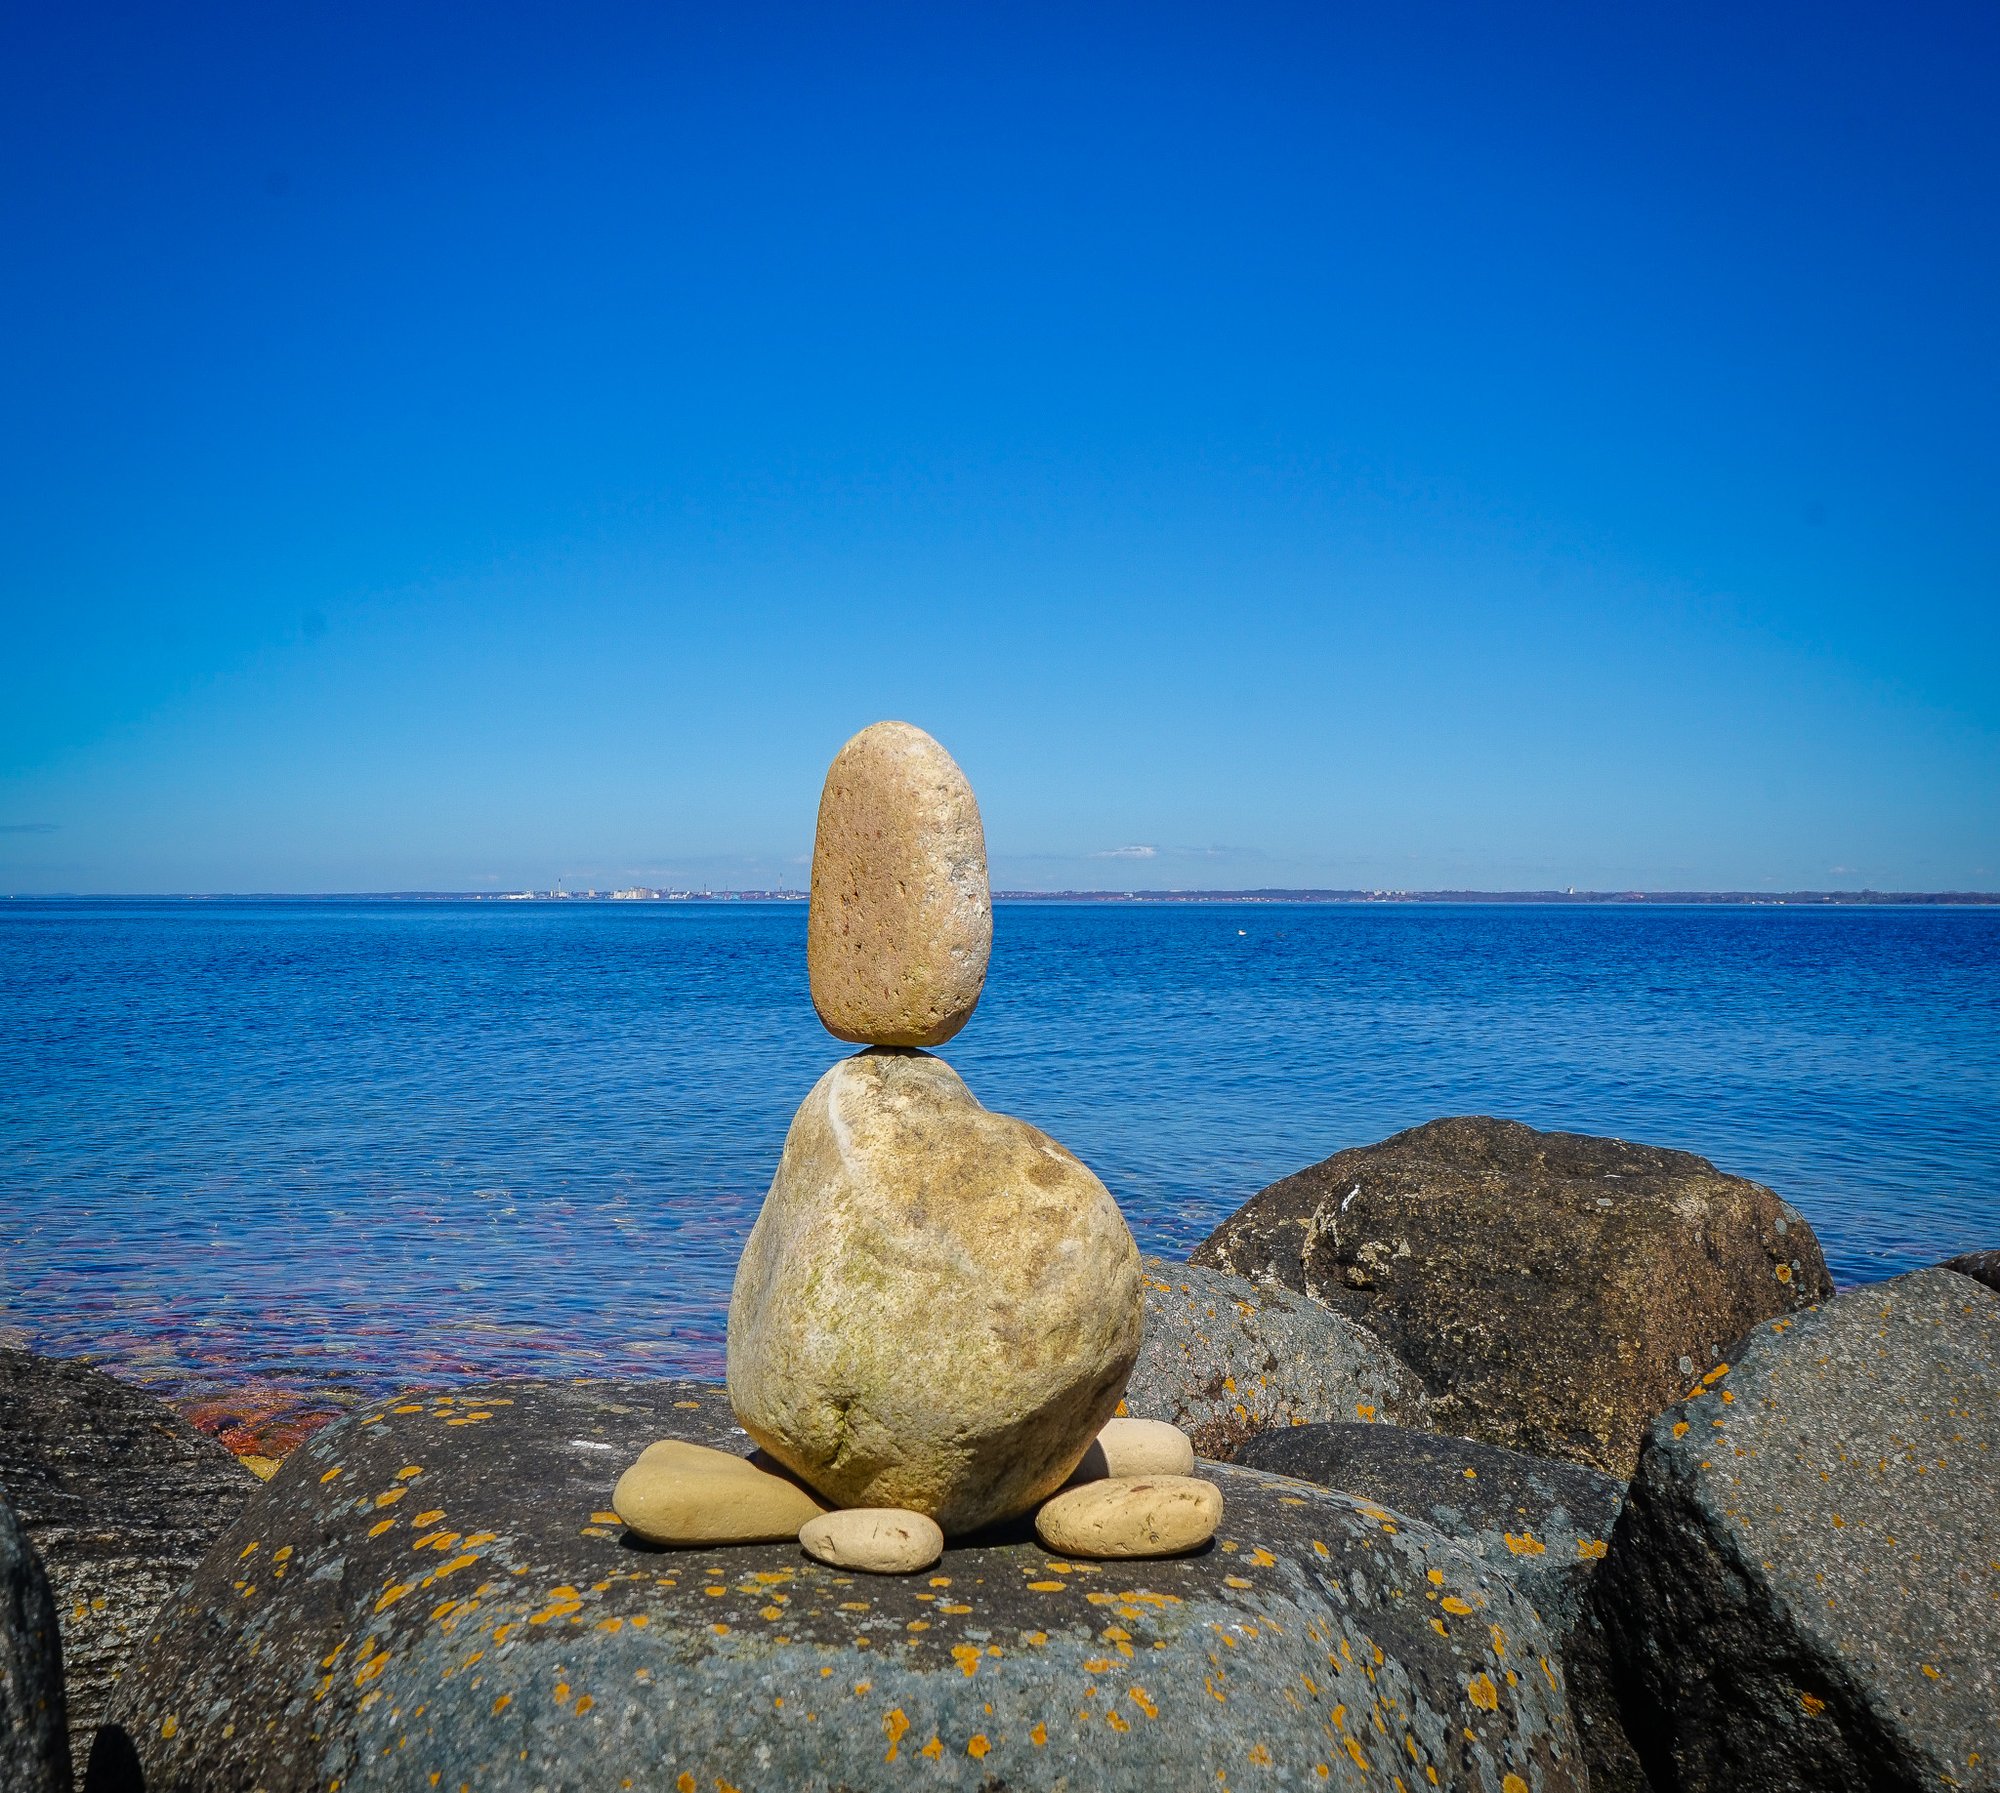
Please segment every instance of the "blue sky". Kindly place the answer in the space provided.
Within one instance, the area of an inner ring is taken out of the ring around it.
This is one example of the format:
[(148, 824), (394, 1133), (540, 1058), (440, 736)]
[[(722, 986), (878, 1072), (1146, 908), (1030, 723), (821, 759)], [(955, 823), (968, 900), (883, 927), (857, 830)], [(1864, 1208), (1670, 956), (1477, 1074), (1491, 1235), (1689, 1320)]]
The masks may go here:
[(2000, 552), (1996, 554), (2000, 13), (1987, 6), (1597, 6), (187, 7), (17, 12), (1, 103), (0, 891), (315, 890), (798, 880), (825, 760), (857, 726), (893, 714), (932, 729), (973, 776), (1002, 886), (2000, 887)]

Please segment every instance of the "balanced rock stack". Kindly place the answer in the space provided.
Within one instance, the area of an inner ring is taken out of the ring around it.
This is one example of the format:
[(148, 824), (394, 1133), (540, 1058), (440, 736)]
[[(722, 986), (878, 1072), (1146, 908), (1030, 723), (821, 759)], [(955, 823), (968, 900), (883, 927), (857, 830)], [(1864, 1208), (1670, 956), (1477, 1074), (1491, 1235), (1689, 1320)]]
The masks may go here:
[[(1082, 1555), (1162, 1555), (1204, 1543), (1220, 1518), (1220, 1493), (1191, 1477), (1192, 1449), (1171, 1427), (1108, 1429), (1141, 1345), (1140, 1257), (1106, 1187), (1066, 1149), (1024, 1121), (985, 1110), (950, 1066), (921, 1048), (946, 1042), (969, 1020), (983, 987), (992, 929), (982, 825), (972, 790), (956, 763), (929, 734), (901, 722), (880, 722), (849, 740), (830, 767), (818, 815), (807, 948), (812, 1002), (831, 1033), (867, 1048), (830, 1069), (799, 1108), (735, 1277), (727, 1333), (728, 1397), (762, 1458), (704, 1472), (703, 1488), (665, 1493), (659, 1478), (689, 1469), (668, 1454), (633, 1465), (613, 1501), (632, 1530), (664, 1544), (721, 1542), (727, 1519), (692, 1507), (738, 1490), (771, 1539), (788, 1520), (810, 1553), (845, 1567), (911, 1571), (934, 1563), (945, 1539), (1033, 1512), (1074, 1479), (1091, 1484), (1089, 1501), (1053, 1501), (1044, 1541)], [(749, 1498), (745, 1477), (792, 1477), (797, 1499)]]

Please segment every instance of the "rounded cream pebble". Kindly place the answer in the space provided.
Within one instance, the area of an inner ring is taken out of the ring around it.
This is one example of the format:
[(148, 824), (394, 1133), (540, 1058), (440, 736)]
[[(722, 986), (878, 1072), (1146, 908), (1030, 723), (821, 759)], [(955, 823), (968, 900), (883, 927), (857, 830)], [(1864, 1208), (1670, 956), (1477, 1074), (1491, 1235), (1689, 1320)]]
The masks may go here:
[(826, 1510), (824, 1504), (797, 1481), (730, 1453), (670, 1439), (649, 1446), (617, 1482), (611, 1505), (629, 1532), (651, 1543), (677, 1547), (776, 1541), (795, 1536), (803, 1523)]
[(1146, 1558), (1176, 1555), (1198, 1548), (1212, 1537), (1224, 1512), (1221, 1491), (1212, 1482), (1184, 1476), (1112, 1477), (1069, 1487), (1044, 1504), (1035, 1515), (1036, 1535), (1048, 1549), (1065, 1555), (1102, 1558)]
[(806, 1554), (827, 1565), (881, 1574), (908, 1574), (930, 1567), (940, 1559), (945, 1535), (933, 1519), (917, 1512), (895, 1508), (858, 1508), (834, 1511), (807, 1521), (799, 1530), (798, 1542)]
[(1105, 1424), (1070, 1478), (1071, 1483), (1157, 1475), (1183, 1477), (1192, 1475), (1196, 1459), (1193, 1444), (1187, 1434), (1170, 1422), (1116, 1416)]

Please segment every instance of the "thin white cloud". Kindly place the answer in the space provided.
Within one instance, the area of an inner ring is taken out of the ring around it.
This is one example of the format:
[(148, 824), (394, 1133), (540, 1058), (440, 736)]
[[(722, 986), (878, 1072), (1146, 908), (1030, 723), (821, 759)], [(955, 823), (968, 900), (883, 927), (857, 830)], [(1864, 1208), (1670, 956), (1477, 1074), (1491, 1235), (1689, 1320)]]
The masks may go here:
[(1095, 852), (1087, 856), (1096, 859), (1152, 859), (1158, 857), (1159, 849), (1152, 845), (1132, 845)]

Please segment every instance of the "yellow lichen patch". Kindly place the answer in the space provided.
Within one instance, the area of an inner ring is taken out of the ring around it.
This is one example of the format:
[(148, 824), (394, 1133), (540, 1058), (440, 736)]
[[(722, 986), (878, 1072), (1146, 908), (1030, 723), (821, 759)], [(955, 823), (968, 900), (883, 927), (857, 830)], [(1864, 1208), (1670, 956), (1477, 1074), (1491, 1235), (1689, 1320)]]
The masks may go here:
[(1775, 1268), (1774, 1273), (1775, 1279), (1782, 1284), (1789, 1284), (1792, 1280), (1792, 1272), (1789, 1264), (1779, 1263)]
[(1509, 1532), (1504, 1534), (1504, 1541), (1511, 1552), (1517, 1555), (1540, 1555), (1545, 1553), (1546, 1547), (1530, 1533), (1516, 1534)]
[(342, 1466), (335, 1466), (322, 1474), (319, 1480), (322, 1485), (327, 1484), (344, 1473)]
[(363, 1685), (379, 1676), (386, 1667), (390, 1658), (390, 1651), (385, 1647), (376, 1654), (363, 1662), (357, 1670), (354, 1679), (357, 1686)]
[(940, 1738), (934, 1734), (930, 1740), (919, 1750), (919, 1754), (933, 1761), (940, 1759), (943, 1752), (943, 1746)]
[(886, 1715), (883, 1722), (889, 1746), (884, 1761), (894, 1761), (898, 1757), (900, 1741), (909, 1728), (909, 1721), (901, 1708), (895, 1708)]
[(1112, 1709), (1107, 1711), (1104, 1716), (1107, 1724), (1113, 1729), (1121, 1734), (1129, 1733), (1130, 1725), (1116, 1710)]
[(373, 1611), (379, 1614), (413, 1591), (414, 1583), (399, 1583), (388, 1588), (376, 1602)]
[(1502, 1785), (1502, 1793), (1529, 1793), (1528, 1783), (1518, 1774), (1510, 1772), (1503, 1776)]
[(1263, 1568), (1275, 1567), (1277, 1559), (1266, 1549), (1258, 1546), (1252, 1553), (1249, 1559), (1252, 1566)]
[(392, 1407), (389, 1411), (395, 1414), (404, 1414), (417, 1413), (422, 1411), (421, 1403), (409, 1403)]
[(1709, 1370), (1701, 1379), (1700, 1386), (1704, 1388), (1710, 1387), (1716, 1382), (1729, 1373), (1730, 1365), (1726, 1362), (1718, 1364)]
[(966, 1676), (970, 1677), (976, 1672), (981, 1656), (981, 1651), (975, 1646), (964, 1644), (952, 1646), (950, 1654)]
[(1364, 1422), (1372, 1422), (1376, 1416), (1377, 1410), (1374, 1405), (1366, 1403), (1356, 1403), (1355, 1410), (1358, 1419)]
[(1224, 1578), (1224, 1584), (1232, 1589), (1243, 1590), (1250, 1589), (1254, 1585), (1246, 1579), (1232, 1575)]
[(1440, 1602), (1443, 1610), (1456, 1616), (1469, 1615), (1473, 1610), (1472, 1605), (1456, 1595), (1447, 1595)]
[(1468, 1685), (1468, 1696), (1474, 1706), (1484, 1711), (1495, 1712), (1498, 1706), (1498, 1689), (1491, 1677), (1483, 1672), (1471, 1679)]
[(989, 1740), (982, 1734), (975, 1734), (968, 1742), (965, 1752), (975, 1760), (983, 1759), (991, 1747)]
[(1686, 1420), (1677, 1420), (1672, 1427), (1673, 1436), (1677, 1438), (1685, 1436), (1690, 1429), (1689, 1424)]
[(1347, 1752), (1355, 1763), (1365, 1772), (1370, 1771), (1371, 1765), (1368, 1759), (1357, 1740), (1350, 1736), (1343, 1736), (1342, 1741)]
[(176, 1715), (169, 1714), (162, 1720), (160, 1729), (162, 1738), (170, 1740), (178, 1733), (178, 1720)]
[(1577, 1548), (1579, 1560), (1594, 1560), (1603, 1558), (1607, 1553), (1608, 1546), (1607, 1541), (1599, 1539), (1579, 1539)]
[(404, 1497), (408, 1489), (397, 1487), (383, 1492), (377, 1495), (374, 1500), (374, 1505), (378, 1508), (392, 1504)]
[(1128, 1688), (1128, 1695), (1136, 1707), (1149, 1719), (1156, 1719), (1158, 1715), (1158, 1707), (1146, 1690), (1139, 1686), (1134, 1685)]
[(974, 1610), (970, 1604), (943, 1604), (938, 1609), (941, 1613), (955, 1615), (964, 1615), (969, 1614)]
[(1044, 1580), (1031, 1582), (1026, 1585), (1031, 1591), (1048, 1592), (1061, 1591), (1064, 1585), (1061, 1581)]
[(1445, 1578), (1443, 1572), (1437, 1568), (1433, 1567), (1427, 1571), (1426, 1579), (1434, 1586), (1443, 1586)]

